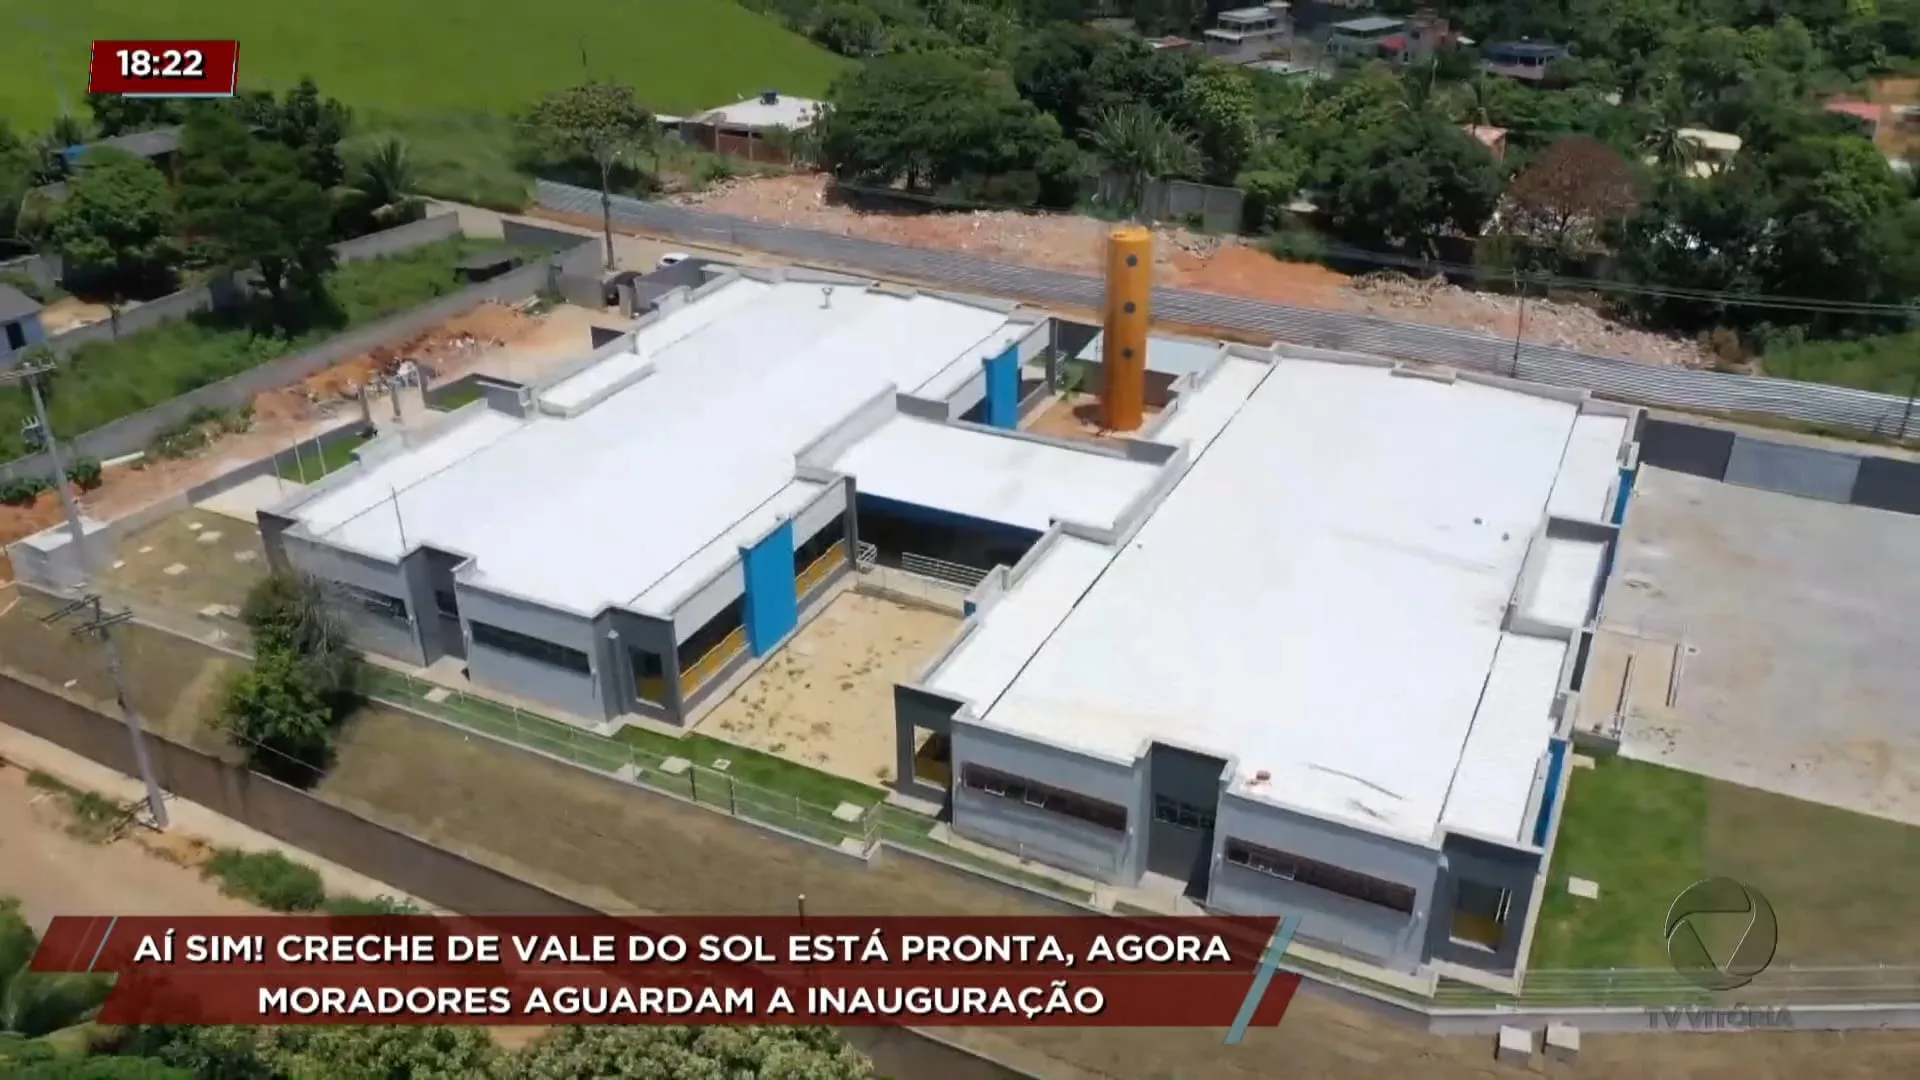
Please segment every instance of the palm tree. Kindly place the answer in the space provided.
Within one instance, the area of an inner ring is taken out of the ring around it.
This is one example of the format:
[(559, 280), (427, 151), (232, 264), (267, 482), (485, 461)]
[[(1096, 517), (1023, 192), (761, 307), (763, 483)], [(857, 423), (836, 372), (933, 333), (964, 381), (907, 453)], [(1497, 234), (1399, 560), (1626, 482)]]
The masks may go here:
[(1158, 112), (1146, 106), (1135, 104), (1102, 110), (1095, 118), (1092, 134), (1093, 149), (1107, 170), (1124, 181), (1124, 203), (1129, 210), (1137, 211), (1148, 181), (1196, 173), (1201, 166), (1201, 155), (1192, 138)]
[(1494, 126), (1491, 117), (1495, 88), (1489, 79), (1481, 77), (1462, 84), (1459, 89), (1459, 95), (1454, 104), (1461, 121), (1474, 126), (1488, 127)]
[(112, 987), (109, 979), (102, 976), (30, 973), (27, 969), (40, 941), (20, 913), (17, 900), (0, 896), (0, 1040), (36, 1039), (72, 1031), (89, 1022)]
[(346, 202), (382, 228), (412, 220), (421, 212), (422, 202), (412, 194), (416, 179), (406, 144), (398, 138), (390, 137), (381, 141), (359, 165), (343, 195)]

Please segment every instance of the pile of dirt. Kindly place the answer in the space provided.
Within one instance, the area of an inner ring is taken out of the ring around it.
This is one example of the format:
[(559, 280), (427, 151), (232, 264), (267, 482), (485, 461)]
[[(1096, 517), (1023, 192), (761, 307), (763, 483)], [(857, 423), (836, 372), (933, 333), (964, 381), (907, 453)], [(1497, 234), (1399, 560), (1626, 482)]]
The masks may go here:
[[(1167, 228), (1156, 230), (1156, 280), (1160, 285), (1329, 310), (1369, 314), (1508, 337), (1518, 332), (1529, 342), (1670, 365), (1707, 366), (1711, 360), (1693, 343), (1622, 326), (1581, 305), (1530, 299), (1523, 306), (1519, 298), (1464, 290), (1439, 280), (1421, 281), (1402, 275), (1370, 275), (1356, 282), (1320, 266), (1282, 262), (1239, 240)], [(917, 247), (964, 253), (1004, 262), (1089, 274), (1100, 274), (1107, 222), (1075, 215), (990, 211), (943, 213), (862, 212), (829, 199), (826, 178), (815, 174), (732, 180), (679, 202), (755, 221)]]
[(256, 416), (311, 417), (315, 405), (328, 401), (354, 398), (359, 388), (379, 378), (393, 375), (404, 363), (413, 362), (428, 380), (465, 367), (484, 352), (528, 337), (538, 329), (540, 320), (515, 308), (489, 302), (464, 315), (447, 320), (400, 344), (379, 346), (348, 359), (287, 388), (259, 395), (253, 404)]

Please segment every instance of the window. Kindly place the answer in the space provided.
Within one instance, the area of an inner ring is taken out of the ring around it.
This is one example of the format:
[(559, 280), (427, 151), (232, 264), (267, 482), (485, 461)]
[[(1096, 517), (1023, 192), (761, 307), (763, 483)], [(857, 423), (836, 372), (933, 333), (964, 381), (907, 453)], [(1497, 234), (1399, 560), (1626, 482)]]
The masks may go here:
[(341, 583), (334, 583), (334, 588), (349, 602), (360, 607), (374, 615), (399, 621), (405, 621), (409, 618), (407, 606), (404, 600), (379, 592)]
[(975, 765), (968, 764), (963, 771), (962, 784), (968, 788), (1034, 808), (1069, 817), (1112, 831), (1125, 832), (1127, 814), (1123, 808), (1076, 794), (1052, 788)]
[(436, 608), (439, 614), (447, 618), (458, 619), (459, 615), (455, 594), (449, 590), (434, 590), (434, 597)]
[(1256, 872), (1295, 882), (1407, 914), (1414, 911), (1415, 892), (1412, 888), (1302, 857), (1276, 851), (1231, 838), (1226, 844), (1225, 857), (1228, 863)]
[(591, 673), (590, 659), (585, 652), (556, 644), (539, 638), (483, 623), (474, 622), (470, 624), (473, 643), (489, 648), (514, 654), (523, 658), (572, 671), (584, 675)]
[(10, 351), (16, 351), (23, 350), (26, 346), (24, 331), (18, 322), (8, 322), (5, 328), (6, 338)]
[(1155, 795), (1155, 821), (1194, 831), (1207, 831), (1213, 829), (1215, 823), (1213, 812), (1164, 796)]

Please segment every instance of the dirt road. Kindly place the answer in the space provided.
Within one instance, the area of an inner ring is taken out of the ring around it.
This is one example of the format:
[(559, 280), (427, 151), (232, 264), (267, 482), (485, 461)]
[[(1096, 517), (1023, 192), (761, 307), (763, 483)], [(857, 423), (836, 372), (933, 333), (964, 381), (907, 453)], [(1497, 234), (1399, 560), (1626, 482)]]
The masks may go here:
[(0, 894), (17, 897), (29, 922), (41, 932), (56, 914), (203, 915), (260, 914), (255, 907), (225, 896), (196, 871), (167, 861), (128, 837), (101, 845), (68, 834), (69, 814), (56, 797), (28, 784), (23, 769), (0, 765)]

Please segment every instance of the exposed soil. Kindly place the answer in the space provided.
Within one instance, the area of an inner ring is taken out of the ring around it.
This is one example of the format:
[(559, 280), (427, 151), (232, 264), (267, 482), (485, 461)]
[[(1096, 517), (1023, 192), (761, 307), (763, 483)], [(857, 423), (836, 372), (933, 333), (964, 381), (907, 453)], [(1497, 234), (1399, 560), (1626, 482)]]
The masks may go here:
[[(1620, 326), (1579, 305), (1529, 299), (1523, 304), (1514, 297), (1472, 292), (1438, 282), (1417, 282), (1395, 273), (1353, 279), (1316, 265), (1285, 263), (1239, 241), (1202, 235), (1174, 227), (1157, 230), (1156, 279), (1160, 285), (1330, 310), (1370, 314), (1504, 336), (1520, 331), (1526, 341), (1633, 358), (1652, 363), (1706, 366), (1707, 360), (1693, 343)], [(1088, 274), (1099, 273), (1107, 222), (1080, 216), (994, 211), (943, 213), (894, 213), (857, 210), (828, 200), (826, 179), (816, 174), (731, 181), (680, 201), (710, 211), (760, 221), (904, 245), (965, 253), (995, 260)]]
[(311, 376), (298, 385), (260, 395), (254, 402), (256, 415), (303, 415), (319, 402), (352, 398), (360, 388), (378, 377), (393, 376), (404, 362), (412, 361), (429, 382), (464, 371), (479, 356), (533, 334), (542, 326), (542, 320), (512, 306), (488, 302), (468, 313), (446, 321), (413, 338), (391, 345), (382, 345)]
[(106, 305), (86, 300), (68, 295), (41, 307), (40, 318), (44, 332), (50, 337), (107, 320), (111, 313)]
[[(1111, 433), (1104, 428), (1101, 405), (1098, 395), (1088, 393), (1058, 394), (1021, 424), (1022, 429), (1038, 435), (1084, 441), (1106, 445), (1118, 443), (1125, 437)], [(1148, 406), (1144, 410), (1147, 421), (1160, 412), (1159, 408)]]
[(893, 687), (898, 682), (909, 681), (958, 628), (959, 620), (951, 615), (849, 591), (844, 592), (700, 722), (698, 730), (867, 783), (892, 779), (894, 762)]

